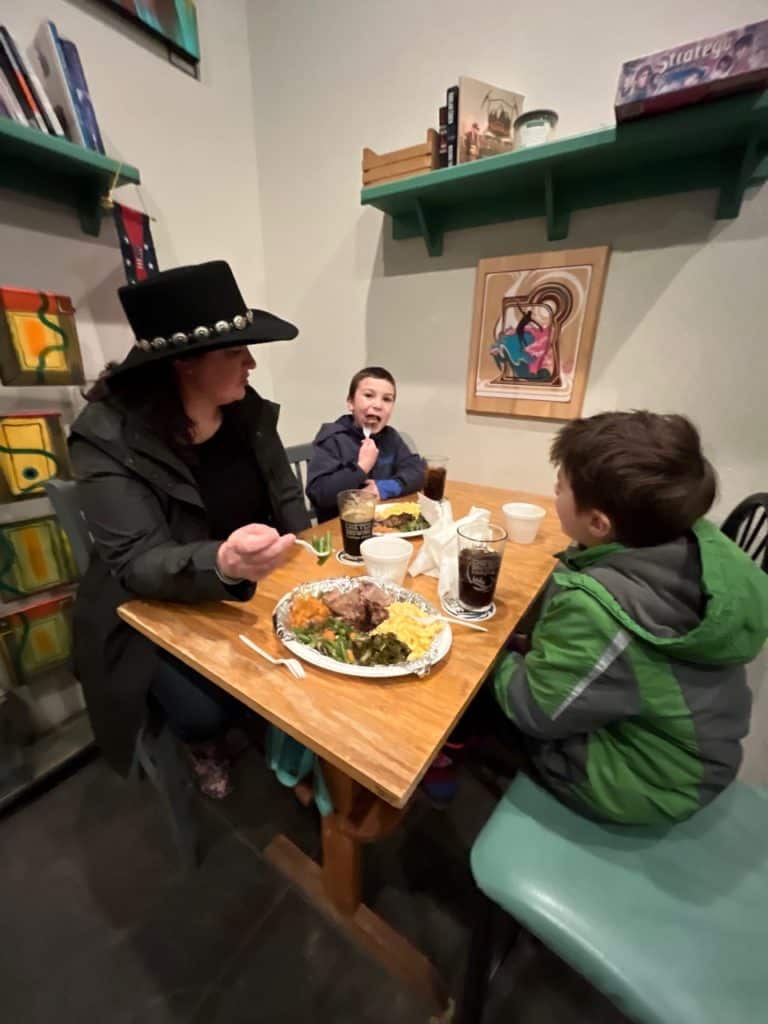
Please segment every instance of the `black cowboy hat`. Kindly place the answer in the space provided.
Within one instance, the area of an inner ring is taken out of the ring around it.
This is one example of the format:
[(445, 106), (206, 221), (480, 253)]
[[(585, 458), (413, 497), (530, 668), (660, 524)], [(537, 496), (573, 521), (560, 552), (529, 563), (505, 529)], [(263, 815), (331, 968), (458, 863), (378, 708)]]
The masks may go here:
[(296, 326), (266, 311), (247, 308), (230, 268), (226, 261), (211, 261), (203, 264), (179, 267), (159, 273), (137, 284), (124, 286), (117, 292), (137, 341), (126, 357), (111, 373), (111, 377), (163, 359), (204, 352), (231, 346), (248, 345), (295, 338), (299, 332)]

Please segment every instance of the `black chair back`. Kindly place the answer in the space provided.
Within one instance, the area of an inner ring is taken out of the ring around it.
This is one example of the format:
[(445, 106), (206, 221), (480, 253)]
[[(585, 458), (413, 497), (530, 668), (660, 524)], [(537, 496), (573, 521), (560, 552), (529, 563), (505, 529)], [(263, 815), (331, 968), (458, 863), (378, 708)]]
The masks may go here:
[(307, 467), (312, 454), (312, 443), (307, 443), (286, 447), (285, 451), (294, 474), (305, 497), (305, 502), (312, 524), (317, 523), (317, 512), (306, 497)]
[(768, 572), (768, 493), (756, 493), (745, 499), (731, 512), (722, 525), (722, 531), (750, 556), (764, 571)]

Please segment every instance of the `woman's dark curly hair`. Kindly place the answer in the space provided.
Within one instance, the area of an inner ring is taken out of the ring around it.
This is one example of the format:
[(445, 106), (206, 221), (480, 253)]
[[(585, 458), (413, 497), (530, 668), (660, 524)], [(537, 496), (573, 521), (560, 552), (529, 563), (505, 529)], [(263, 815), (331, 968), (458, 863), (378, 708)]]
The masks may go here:
[[(136, 416), (172, 450), (182, 457), (189, 455), (191, 449), (193, 424), (186, 412), (182, 401), (172, 360), (165, 359), (143, 368), (134, 369), (113, 377), (112, 372), (119, 364), (112, 362), (107, 364), (98, 379), (84, 395), (89, 402), (112, 401)], [(192, 355), (178, 357), (192, 359), (200, 357)]]

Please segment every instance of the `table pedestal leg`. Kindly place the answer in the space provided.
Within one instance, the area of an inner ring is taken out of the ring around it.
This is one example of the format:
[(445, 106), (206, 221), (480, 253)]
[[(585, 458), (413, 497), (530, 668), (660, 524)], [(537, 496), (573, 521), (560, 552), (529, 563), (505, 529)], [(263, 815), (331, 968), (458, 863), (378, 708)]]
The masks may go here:
[(360, 904), (362, 888), (362, 846), (359, 841), (345, 833), (334, 815), (329, 815), (322, 821), (323, 875), (323, 883), (325, 894), (340, 913), (349, 915), (353, 914)]
[(323, 773), (334, 807), (334, 813), (323, 819), (322, 830), (323, 861), (321, 867), (282, 835), (276, 836), (265, 851), (267, 858), (305, 892), (311, 901), (391, 972), (419, 995), (439, 1015), (430, 1019), (445, 1024), (451, 1020), (453, 1005), (447, 998), (444, 986), (432, 963), (406, 939), (361, 902), (362, 886), (362, 845), (384, 837), (396, 828), (404, 813), (385, 803), (333, 766), (323, 763)]

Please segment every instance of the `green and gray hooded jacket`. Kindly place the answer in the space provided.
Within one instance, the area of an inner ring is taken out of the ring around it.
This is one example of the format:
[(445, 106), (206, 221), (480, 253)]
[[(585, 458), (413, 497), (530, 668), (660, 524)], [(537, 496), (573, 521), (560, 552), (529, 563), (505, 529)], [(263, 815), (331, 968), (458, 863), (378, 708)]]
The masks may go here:
[(566, 803), (593, 817), (632, 825), (685, 819), (732, 782), (741, 762), (741, 740), (748, 732), (750, 704), (745, 665), (757, 656), (768, 636), (768, 576), (712, 524), (702, 519), (685, 536), (655, 547), (631, 549), (616, 543), (563, 553), (550, 583), (528, 656), (505, 653), (496, 665), (492, 681), (497, 700), (508, 717), (530, 738), (532, 759), (545, 784)]

